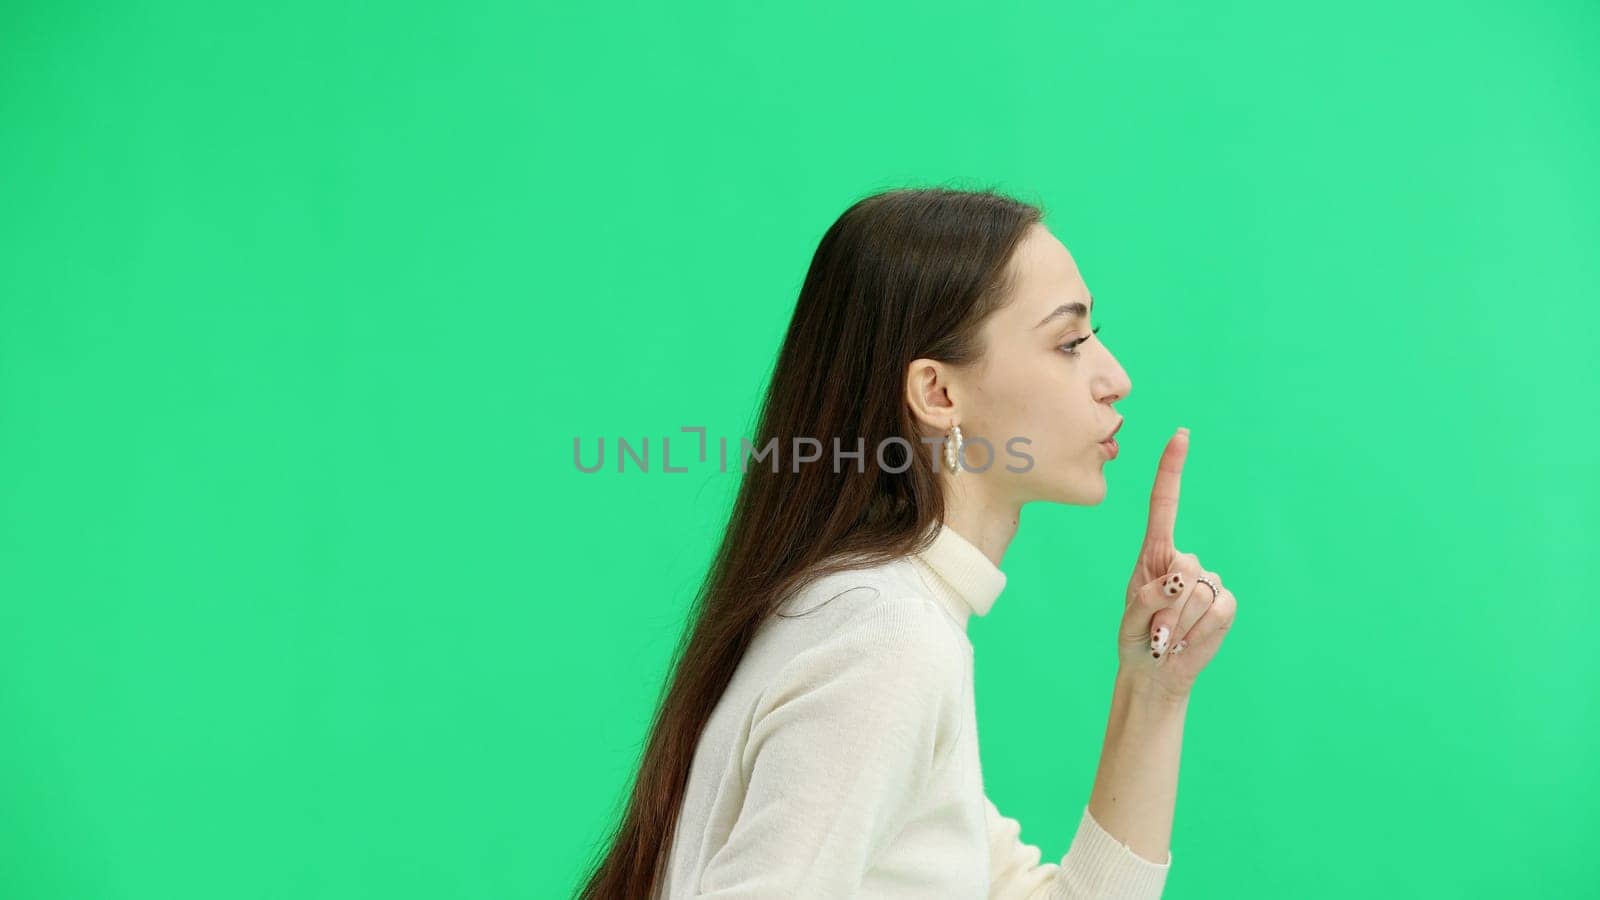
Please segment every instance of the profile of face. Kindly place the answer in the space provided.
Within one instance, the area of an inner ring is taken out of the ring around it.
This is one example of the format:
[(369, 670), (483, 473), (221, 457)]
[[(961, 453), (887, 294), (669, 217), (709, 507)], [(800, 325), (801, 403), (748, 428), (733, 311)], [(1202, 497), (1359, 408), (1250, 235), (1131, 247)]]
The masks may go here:
[[(1089, 506), (1101, 502), (1107, 493), (1103, 469), (1115, 450), (1106, 441), (1123, 419), (1113, 405), (1130, 394), (1132, 381), (1105, 344), (1093, 335), (1092, 298), (1069, 251), (1044, 225), (1034, 225), (1013, 256), (1016, 278), (1014, 294), (982, 324), (983, 356), (971, 366), (954, 366), (941, 361), (918, 359), (908, 369), (908, 398), (932, 437), (944, 433), (952, 422), (960, 425), (967, 447), (963, 455), (965, 465), (951, 486), (966, 493), (981, 492), (985, 500), (1017, 508), (1033, 500)], [(989, 446), (972, 443), (981, 437)]]

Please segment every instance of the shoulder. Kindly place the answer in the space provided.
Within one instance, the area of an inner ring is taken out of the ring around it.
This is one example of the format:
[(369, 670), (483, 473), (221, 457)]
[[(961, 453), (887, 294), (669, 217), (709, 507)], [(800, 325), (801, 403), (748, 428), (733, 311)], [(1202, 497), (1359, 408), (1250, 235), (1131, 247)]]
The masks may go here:
[(947, 757), (964, 732), (971, 700), (971, 647), (944, 610), (929, 598), (909, 593), (886, 594), (830, 620), (816, 622), (807, 644), (770, 674), (751, 707), (745, 748), (751, 758), (776, 744), (799, 742), (812, 756), (842, 754), (855, 763), (878, 758), (894, 768), (921, 771)]
[(936, 601), (920, 593), (904, 591), (886, 597), (857, 611), (845, 619), (829, 640), (856, 646), (874, 656), (904, 664), (958, 669), (960, 664), (970, 653), (970, 645), (950, 617)]
[(915, 593), (885, 594), (841, 612), (832, 628), (790, 659), (775, 678), (770, 700), (827, 685), (854, 685), (851, 690), (871, 689), (871, 693), (898, 692), (903, 698), (960, 696), (971, 671), (971, 644), (934, 600)]

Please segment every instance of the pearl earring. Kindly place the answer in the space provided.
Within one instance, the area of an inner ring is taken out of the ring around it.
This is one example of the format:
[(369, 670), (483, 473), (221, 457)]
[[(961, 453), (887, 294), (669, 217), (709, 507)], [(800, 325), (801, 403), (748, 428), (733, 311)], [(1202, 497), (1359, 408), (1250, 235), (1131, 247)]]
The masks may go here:
[(957, 475), (961, 471), (960, 464), (964, 442), (959, 424), (952, 426), (951, 431), (945, 442), (944, 451), (946, 464), (951, 471), (952, 476)]

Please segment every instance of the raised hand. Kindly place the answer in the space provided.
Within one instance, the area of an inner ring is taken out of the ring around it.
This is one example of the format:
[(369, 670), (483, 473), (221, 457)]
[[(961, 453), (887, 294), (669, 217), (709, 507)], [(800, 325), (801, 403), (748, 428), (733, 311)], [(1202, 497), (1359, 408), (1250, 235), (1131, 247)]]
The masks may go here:
[[(1178, 551), (1174, 538), (1182, 472), (1188, 451), (1189, 431), (1181, 427), (1171, 438), (1163, 452), (1152, 489), (1146, 531), (1125, 595), (1125, 610), (1118, 641), (1119, 659), (1124, 670), (1173, 697), (1186, 697), (1198, 673), (1215, 654), (1235, 617), (1236, 601), (1219, 574), (1204, 569), (1195, 555)], [(1220, 595), (1199, 579), (1203, 576), (1220, 589)]]

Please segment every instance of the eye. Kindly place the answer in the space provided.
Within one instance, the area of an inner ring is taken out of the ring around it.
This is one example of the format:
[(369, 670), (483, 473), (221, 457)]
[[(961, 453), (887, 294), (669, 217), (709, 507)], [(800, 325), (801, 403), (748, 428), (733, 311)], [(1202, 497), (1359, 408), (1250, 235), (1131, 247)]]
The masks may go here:
[[(1089, 335), (1078, 339), (1059, 346), (1058, 349), (1062, 350), (1066, 355), (1074, 357), (1079, 357), (1077, 346), (1089, 340)], [(1091, 334), (1097, 334), (1100, 330), (1100, 326), (1096, 325), (1091, 331)]]

